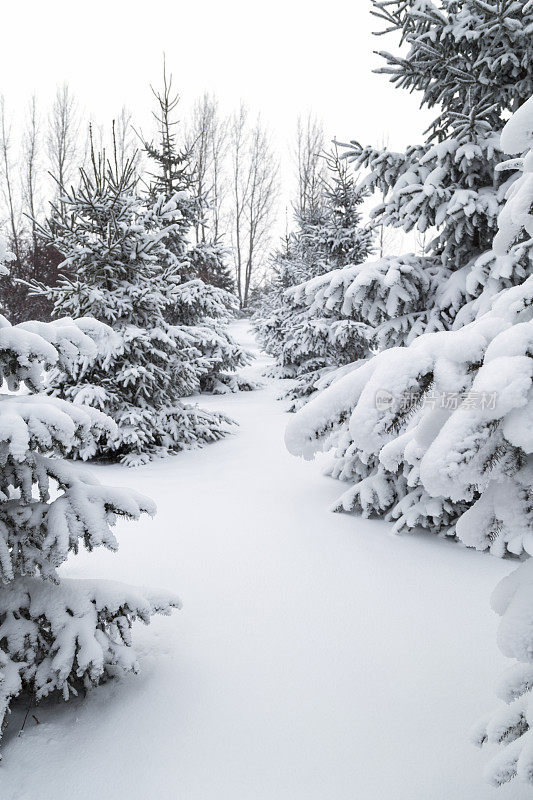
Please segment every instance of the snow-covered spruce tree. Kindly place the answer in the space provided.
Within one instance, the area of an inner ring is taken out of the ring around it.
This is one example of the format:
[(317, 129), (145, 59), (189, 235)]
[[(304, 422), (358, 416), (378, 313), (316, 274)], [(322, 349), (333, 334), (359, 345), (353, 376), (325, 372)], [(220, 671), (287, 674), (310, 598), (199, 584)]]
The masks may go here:
[(276, 359), (276, 365), (272, 371), (273, 376), (284, 378), (292, 378), (298, 376), (302, 361), (306, 361), (312, 354), (296, 356), (289, 342), (292, 330), (298, 323), (300, 310), (287, 298), (286, 291), (314, 275), (322, 274), (329, 269), (322, 250), (318, 248), (314, 236), (325, 216), (323, 209), (313, 209), (296, 213), (297, 230), (285, 236), (281, 248), (273, 253), (271, 259), (271, 279), (254, 319), (255, 329), (262, 348)]
[(200, 241), (191, 248), (189, 255), (192, 275), (207, 284), (226, 291), (232, 295), (235, 295), (235, 283), (231, 275), (226, 262), (228, 253), (227, 249), (220, 242)]
[(193, 245), (190, 241), (191, 228), (201, 221), (208, 198), (193, 196), (190, 190), (194, 168), (190, 153), (178, 147), (176, 130), (177, 122), (172, 117), (180, 98), (172, 91), (172, 78), (164, 73), (162, 91), (154, 93), (157, 103), (158, 143), (145, 143), (146, 151), (155, 166), (152, 174), (149, 194), (154, 209), (166, 208), (170, 203), (175, 209), (175, 215), (155, 213), (153, 217), (153, 229), (165, 234), (159, 259), (167, 282), (172, 286), (172, 302), (166, 305), (165, 320), (185, 331), (191, 343), (202, 356), (204, 366), (200, 382), (195, 389), (219, 393), (254, 388), (254, 384), (234, 374), (236, 370), (250, 363), (250, 356), (233, 338), (227, 330), (227, 324), (239, 304), (235, 296), (214, 282), (206, 283), (200, 277), (208, 272), (218, 275), (219, 283), (229, 279), (224, 262), (225, 249), (217, 242), (202, 241)]
[(296, 258), (296, 236), (292, 232), (286, 234), (282, 239), (280, 247), (269, 256), (269, 279), (267, 284), (258, 296), (252, 320), (257, 339), (263, 350), (276, 359), (276, 366), (272, 368), (271, 372), (274, 377), (292, 377), (292, 372), (288, 364), (286, 370), (282, 363), (282, 351), (284, 339), (283, 322), (288, 310), (284, 300), (284, 291), (305, 280), (307, 276), (303, 265), (300, 260)]
[(294, 400), (290, 410), (294, 410), (317, 390), (317, 383), (333, 369), (362, 357), (368, 352), (367, 326), (335, 309), (323, 304), (308, 302), (308, 293), (322, 281), (321, 276), (337, 267), (342, 268), (349, 264), (358, 264), (368, 256), (372, 245), (372, 232), (361, 226), (360, 207), (364, 194), (358, 189), (346, 163), (339, 158), (339, 153), (335, 150), (326, 157), (329, 180), (323, 184), (321, 193), (315, 206), (296, 214), (299, 230), (287, 238), (285, 249), (276, 254), (274, 260), (274, 277), (264, 310), (258, 316), (257, 328), (263, 347), (278, 361), (277, 373), (284, 377), (297, 377), (298, 381), (286, 396)]
[[(375, 228), (390, 226), (430, 234), (430, 241), (423, 255), (390, 256), (316, 277), (288, 294), (303, 312), (315, 320), (322, 309), (349, 322), (340, 331), (352, 330), (359, 335), (359, 351), (352, 360), (361, 359), (361, 350), (369, 352), (409, 343), (422, 333), (460, 327), (490, 307), (491, 300), (500, 289), (517, 284), (527, 275), (527, 263), (497, 256), (490, 250), (496, 222), (511, 175), (495, 170), (503, 158), (498, 139), (505, 113), (523, 103), (533, 90), (533, 4), (504, 0), (496, 4), (465, 0), (415, 3), (404, 0), (373, 0), (374, 14), (387, 22), (386, 32), (399, 32), (408, 50), (403, 57), (382, 53), (388, 65), (381, 69), (401, 88), (421, 91), (421, 105), (440, 109), (423, 143), (399, 153), (353, 143), (345, 154), (357, 170), (369, 170), (359, 188), (379, 193), (384, 199), (371, 214)], [(276, 318), (267, 332), (280, 329)], [(319, 387), (334, 378), (333, 372)], [(339, 366), (346, 364), (341, 356)]]
[[(421, 92), (421, 105), (437, 111), (424, 143), (398, 153), (353, 142), (347, 154), (356, 168), (369, 170), (363, 183), (370, 191), (378, 191), (385, 199), (371, 212), (375, 224), (428, 233), (431, 239), (424, 255), (417, 258), (412, 254), (400, 257), (392, 269), (405, 289), (406, 268), (413, 281), (410, 293), (416, 300), (406, 304), (401, 315), (378, 322), (374, 336), (379, 347), (408, 343), (423, 332), (458, 327), (473, 319), (480, 309), (489, 309), (491, 299), (500, 289), (517, 284), (525, 277), (526, 262), (515, 262), (511, 273), (506, 259), (494, 258), (491, 249), (497, 218), (508, 184), (509, 176), (494, 169), (504, 159), (498, 141), (506, 113), (517, 109), (533, 92), (533, 3), (513, 0), (437, 0), (420, 3), (409, 0), (373, 0), (374, 14), (387, 24), (382, 33), (397, 32), (407, 51), (400, 56), (382, 52), (387, 65), (377, 70), (388, 75), (399, 88)], [(378, 298), (382, 295), (378, 284), (374, 291)]]
[(223, 290), (198, 279), (194, 279), (176, 285), (174, 295), (177, 302), (173, 303), (171, 315), (177, 326), (189, 339), (201, 356), (205, 366), (199, 376), (198, 391), (217, 394), (257, 389), (257, 383), (237, 374), (236, 370), (250, 363), (251, 357), (234, 339), (225, 328), (230, 319), (232, 311), (236, 308), (236, 298)]
[[(355, 145), (352, 154), (357, 166), (371, 168), (364, 185), (384, 191), (386, 199), (376, 213), (376, 221), (404, 227), (435, 230), (436, 235), (427, 255), (390, 258), (318, 279), (305, 295), (308, 303), (328, 304), (368, 323), (372, 327), (371, 343), (376, 350), (407, 344), (426, 332), (460, 328), (485, 313), (500, 290), (521, 283), (531, 270), (524, 248), (505, 255), (489, 249), (499, 210), (517, 173), (497, 169), (504, 158), (497, 135), (508, 107), (519, 107), (531, 87), (533, 5), (520, 3), (478, 4), (467, 1), (415, 4), (396, 1), (374, 5), (389, 21), (391, 30), (400, 30), (411, 48), (404, 59), (386, 55), (397, 84), (423, 91), (423, 102), (431, 107), (442, 104), (427, 142), (400, 155)], [(382, 354), (360, 373), (361, 361), (353, 364), (354, 395), (350, 396), (348, 376), (338, 391), (346, 390), (342, 414), (322, 423), (332, 430), (336, 453), (330, 469), (331, 475), (357, 484), (339, 502), (338, 508), (359, 509), (366, 513), (389, 514), (397, 519), (397, 528), (421, 525), (455, 534), (455, 521), (464, 508), (462, 500), (456, 508), (448, 498), (440, 504), (428, 498), (408, 458), (388, 463), (380, 455), (383, 442), (367, 437), (374, 417), (353, 438), (348, 420), (358, 403), (367, 376), (380, 364), (374, 390), (396, 391), (387, 384), (388, 368), (393, 375), (395, 358), (410, 358), (394, 349), (390, 357)], [(414, 421), (416, 402), (436, 389), (432, 369), (410, 376), (398, 415), (389, 419), (391, 440)], [(469, 377), (463, 386), (459, 380), (441, 391), (468, 391)], [(333, 388), (323, 401), (328, 403), (338, 389)]]
[[(34, 703), (58, 691), (65, 699), (98, 684), (122, 670), (137, 670), (137, 661), (131, 646), (131, 627), (136, 618), (148, 623), (153, 613), (168, 613), (180, 603), (174, 595), (144, 590), (109, 581), (61, 579), (57, 570), (70, 554), (84, 545), (89, 551), (101, 545), (115, 551), (118, 543), (111, 529), (118, 517), (137, 519), (142, 512), (155, 513), (154, 503), (137, 493), (100, 485), (91, 475), (63, 459), (73, 448), (90, 456), (95, 451), (100, 437), (113, 435), (115, 424), (98, 410), (42, 394), (42, 371), (59, 366), (71, 370), (76, 363), (89, 363), (96, 355), (102, 339), (114, 337), (111, 329), (93, 319), (59, 320), (53, 323), (30, 322), (12, 326), (4, 317), (0, 318), (0, 376), (6, 388), (0, 397), (0, 732), (6, 727), (11, 700), (24, 693)], [(16, 392), (21, 384), (26, 386), (26, 393)]]
[[(495, 539), (505, 537), (511, 552), (533, 554), (533, 277), (529, 277), (521, 287), (503, 292), (497, 302), (501, 304), (509, 297), (517, 310), (522, 306), (522, 323), (510, 327), (492, 341), (490, 348), (493, 352), (493, 372), (503, 370), (508, 388), (508, 406), (504, 417), (500, 419), (500, 467), (492, 472), (488, 486), (465, 517), (459, 532), (465, 542), (480, 547), (489, 537)], [(497, 687), (498, 696), (506, 703), (478, 725), (473, 732), (473, 741), (480, 746), (487, 741), (504, 746), (490, 761), (485, 775), (492, 785), (500, 785), (516, 777), (533, 786), (533, 562), (531, 558), (497, 586), (492, 598), (493, 609), (502, 617), (498, 633), (498, 643), (503, 654), (518, 661), (505, 672)], [(495, 242), (495, 249), (503, 253), (509, 247), (511, 256), (521, 249), (529, 256), (531, 274), (533, 270), (533, 96), (508, 122), (502, 134), (502, 147), (511, 155), (522, 155), (523, 176), (511, 187), (506, 205), (499, 218), (500, 230)]]
[[(354, 351), (352, 361), (361, 359), (361, 352), (368, 354), (396, 345), (407, 343), (412, 340), (414, 332), (423, 333), (427, 319), (424, 303), (428, 295), (438, 291), (439, 270), (425, 267), (421, 258), (415, 255), (386, 256), (375, 261), (368, 261), (328, 272), (303, 283), (287, 293), (299, 305), (308, 309), (309, 315), (315, 317), (322, 314), (352, 327), (358, 331), (358, 347)], [(347, 364), (343, 358), (338, 364)]]
[[(91, 316), (110, 325), (116, 334), (113, 348), (102, 347), (96, 359), (87, 364), (82, 362), (69, 372), (60, 366), (50, 372), (48, 385), (53, 394), (80, 404), (96, 406), (110, 415), (117, 425), (116, 436), (98, 441), (95, 455), (116, 458), (129, 465), (143, 464), (153, 458), (221, 438), (227, 432), (229, 421), (226, 417), (180, 402), (183, 396), (192, 394), (198, 387), (202, 376), (209, 372), (211, 364), (197, 349), (194, 337), (184, 328), (170, 325), (165, 318), (165, 312), (175, 301), (179, 286), (162, 266), (167, 254), (164, 238), (172, 229), (169, 219), (182, 219), (176, 198), (149, 203), (137, 193), (136, 179), (130, 161), (122, 168), (93, 153), (91, 171), (81, 170), (80, 186), (63, 192), (62, 201), (67, 212), (47, 234), (64, 257), (68, 274), (53, 288), (38, 288), (54, 302), (54, 316)], [(73, 455), (84, 457), (79, 448), (73, 448)]]
[[(336, 509), (359, 510), (365, 515), (377, 514), (396, 521), (396, 531), (420, 526), (460, 538), (465, 544), (500, 555), (531, 549), (532, 499), (531, 485), (533, 332), (532, 217), (532, 154), (505, 164), (502, 169), (521, 167), (525, 173), (510, 184), (506, 204), (499, 217), (500, 228), (490, 258), (505, 261), (511, 273), (517, 264), (527, 264), (528, 278), (520, 284), (503, 290), (494, 298), (491, 309), (460, 329), (422, 334), (407, 347), (394, 347), (383, 351), (339, 379), (301, 410), (288, 428), (286, 439), (290, 452), (310, 457), (317, 449), (337, 448), (330, 474), (355, 484), (339, 499)], [(501, 146), (512, 155), (533, 144), (533, 100), (528, 100), (506, 125)]]

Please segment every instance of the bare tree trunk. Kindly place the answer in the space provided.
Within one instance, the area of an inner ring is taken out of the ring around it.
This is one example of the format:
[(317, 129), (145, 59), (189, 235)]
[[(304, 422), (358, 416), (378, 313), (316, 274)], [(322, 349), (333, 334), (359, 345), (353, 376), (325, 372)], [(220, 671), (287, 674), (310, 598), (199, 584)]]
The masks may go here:
[(316, 117), (309, 113), (304, 119), (299, 115), (297, 122), (295, 156), (297, 171), (298, 194), (296, 204), (296, 212), (302, 215), (315, 210), (319, 207), (327, 170), (322, 155), (325, 143), (323, 127)]
[(47, 138), (47, 147), (51, 168), (51, 172), (57, 183), (58, 202), (57, 206), (61, 214), (64, 215), (64, 206), (61, 195), (63, 190), (71, 179), (78, 155), (79, 144), (78, 144), (80, 125), (79, 115), (76, 102), (66, 82), (60, 87), (58, 87), (50, 115), (49, 120)]
[(114, 125), (115, 133), (115, 143), (117, 154), (117, 164), (121, 173), (123, 173), (128, 162), (132, 162), (137, 173), (139, 167), (140, 155), (135, 142), (134, 129), (132, 123), (132, 112), (123, 105)]
[(223, 205), (227, 189), (227, 185), (224, 164), (228, 146), (228, 119), (226, 118), (221, 120), (216, 117), (211, 144), (212, 172), (212, 208), (211, 212), (212, 220), (212, 239), (217, 242), (221, 234), (222, 214)]
[(21, 261), (21, 248), (19, 222), (19, 214), (16, 210), (14, 192), (11, 174), (12, 165), (10, 153), (11, 147), (11, 126), (6, 117), (5, 101), (3, 95), (0, 100), (0, 147), (2, 163), (3, 191), (8, 214), (11, 233), (12, 244), (16, 261), (16, 266), (20, 269)]
[(228, 144), (228, 121), (219, 117), (217, 99), (206, 93), (195, 104), (187, 132), (187, 148), (190, 152), (194, 163), (193, 186), (198, 205), (202, 212), (195, 228), (196, 242), (217, 241), (220, 233), (221, 209), (225, 186), (224, 161)]
[(242, 272), (243, 262), (242, 246), (243, 224), (243, 211), (247, 193), (247, 185), (243, 184), (241, 176), (243, 169), (244, 152), (246, 144), (246, 135), (247, 109), (242, 103), (239, 111), (235, 113), (232, 119), (230, 132), (232, 168), (232, 207), (231, 211), (232, 221), (232, 234), (236, 281), (240, 307), (243, 308), (243, 276)]
[(39, 181), (39, 151), (40, 145), (39, 136), (40, 132), (36, 98), (34, 94), (30, 101), (23, 143), (22, 190), (24, 205), (30, 221), (32, 248), (32, 265), (34, 273), (36, 268), (38, 243), (37, 236), (37, 216), (39, 212), (40, 200), (38, 181)]
[(232, 168), (232, 195), (231, 220), (235, 270), (240, 305), (243, 309), (249, 301), (252, 282), (260, 267), (268, 247), (274, 216), (274, 209), (278, 194), (278, 165), (267, 133), (259, 119), (251, 129), (248, 125), (248, 113), (243, 105), (231, 120), (230, 141)]

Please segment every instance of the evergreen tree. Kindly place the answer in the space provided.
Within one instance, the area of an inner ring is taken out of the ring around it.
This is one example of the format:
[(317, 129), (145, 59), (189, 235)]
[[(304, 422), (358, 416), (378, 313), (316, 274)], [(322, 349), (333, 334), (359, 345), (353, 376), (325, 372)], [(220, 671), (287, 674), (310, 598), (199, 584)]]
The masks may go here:
[[(228, 283), (229, 277), (224, 266), (224, 251), (220, 244), (204, 241), (192, 246), (189, 240), (192, 227), (200, 221), (204, 210), (204, 198), (193, 195), (190, 190), (194, 168), (190, 152), (179, 150), (176, 131), (177, 121), (172, 118), (180, 98), (172, 91), (172, 80), (164, 71), (162, 92), (154, 92), (158, 105), (156, 119), (159, 127), (157, 144), (146, 144), (147, 153), (155, 164), (150, 190), (150, 197), (155, 206), (171, 203), (175, 210), (174, 215), (156, 213), (153, 227), (165, 234), (160, 259), (167, 280), (174, 284), (173, 301), (166, 306), (165, 319), (174, 326), (185, 328), (190, 342), (201, 355), (205, 365), (199, 387), (202, 391), (234, 391), (253, 388), (250, 382), (239, 378), (234, 372), (250, 362), (249, 354), (240, 347), (226, 329), (226, 324), (235, 312), (237, 305), (237, 298), (216, 283)], [(214, 278), (208, 284), (201, 280), (201, 273), (210, 275)]]
[[(407, 347), (395, 347), (382, 351), (361, 365), (356, 364), (301, 411), (287, 430), (287, 444), (292, 453), (309, 456), (316, 450), (337, 447), (330, 474), (353, 483), (335, 507), (380, 515), (395, 522), (395, 531), (423, 527), (459, 538), (466, 544), (497, 555), (529, 553), (532, 517), (531, 457), (532, 367), (531, 353), (533, 278), (531, 272), (533, 250), (531, 154), (501, 166), (507, 170), (521, 167), (525, 172), (510, 184), (506, 205), (499, 215), (499, 228), (491, 258), (505, 259), (511, 273), (516, 264), (528, 263), (528, 278), (519, 285), (502, 290), (493, 300), (491, 308), (460, 329), (420, 335)], [(533, 100), (527, 101), (506, 126), (501, 144), (510, 153), (521, 152), (533, 144), (531, 117)]]
[(205, 283), (226, 291), (231, 294), (235, 294), (235, 283), (226, 264), (227, 250), (223, 245), (217, 242), (206, 242), (208, 241), (195, 244), (190, 251), (189, 255), (191, 266), (191, 273)]
[[(497, 460), (492, 464), (480, 497), (465, 516), (460, 532), (466, 543), (481, 548), (489, 546), (502, 550), (504, 541), (511, 553), (533, 555), (533, 275), (533, 116), (533, 97), (518, 110), (505, 127), (502, 136), (502, 145), (507, 154), (524, 156), (512, 166), (521, 166), (523, 174), (511, 187), (505, 207), (499, 217), (499, 232), (494, 243), (496, 251), (503, 254), (509, 249), (511, 260), (528, 257), (530, 277), (520, 286), (502, 293), (496, 305), (505, 303), (520, 321), (508, 327), (493, 340), (486, 352), (481, 374), (490, 358), (493, 381), (498, 377), (501, 384), (497, 425), (490, 432), (498, 444)], [(480, 746), (487, 742), (504, 746), (490, 760), (486, 772), (487, 781), (498, 786), (516, 777), (533, 786), (533, 766), (531, 706), (533, 687), (533, 562), (530, 558), (498, 585), (492, 597), (492, 608), (502, 617), (498, 633), (498, 643), (504, 655), (518, 661), (504, 673), (497, 687), (497, 694), (506, 704), (478, 724), (472, 734), (473, 741)], [(480, 427), (478, 437), (483, 435), (484, 429)]]
[(229, 421), (225, 417), (183, 404), (180, 399), (198, 389), (201, 377), (210, 372), (211, 364), (197, 349), (195, 340), (186, 327), (169, 325), (165, 317), (168, 308), (175, 306), (181, 289), (174, 262), (168, 263), (168, 251), (163, 239), (170, 233), (177, 244), (181, 221), (180, 198), (165, 199), (160, 195), (153, 203), (138, 196), (132, 162), (126, 162), (123, 169), (92, 153), (92, 171), (81, 170), (80, 186), (62, 194), (64, 212), (48, 235), (62, 255), (71, 277), (65, 277), (53, 288), (36, 287), (54, 302), (54, 315), (92, 316), (111, 325), (116, 335), (113, 348), (104, 347), (92, 363), (79, 365), (71, 372), (56, 368), (49, 376), (49, 385), (54, 394), (79, 403), (93, 405), (105, 411), (117, 424), (117, 436), (99, 443), (96, 455), (116, 457), (126, 464), (135, 465), (180, 449), (219, 439), (227, 430)]
[(360, 187), (383, 195), (383, 200), (371, 213), (375, 229), (390, 226), (433, 236), (423, 255), (407, 254), (367, 263), (340, 276), (335, 273), (311, 284), (298, 295), (314, 308), (322, 301), (366, 326), (372, 351), (409, 343), (422, 333), (460, 327), (490, 307), (492, 297), (501, 289), (519, 283), (527, 275), (527, 262), (518, 260), (510, 271), (507, 257), (497, 257), (491, 249), (498, 214), (511, 178), (496, 169), (503, 158), (498, 141), (506, 112), (522, 104), (533, 89), (531, 31), (533, 16), (532, 5), (503, 0), (496, 5), (467, 0), (417, 4), (403, 0), (373, 0), (375, 14), (388, 23), (384, 33), (398, 32), (409, 49), (403, 57), (382, 53), (388, 65), (377, 71), (389, 74), (398, 87), (421, 92), (421, 105), (440, 108), (423, 144), (410, 147), (402, 154), (353, 143), (346, 154), (356, 169), (369, 170)]
[[(507, 187), (508, 177), (495, 169), (504, 157), (498, 144), (506, 113), (517, 109), (533, 92), (532, 45), (533, 7), (530, 2), (462, 0), (416, 3), (404, 0), (373, 0), (374, 14), (387, 23), (382, 33), (396, 32), (408, 50), (404, 56), (381, 52), (387, 64), (377, 71), (387, 74), (397, 87), (421, 92), (421, 105), (437, 111), (423, 144), (409, 147), (403, 154), (352, 143), (350, 158), (356, 168), (369, 170), (363, 185), (385, 197), (372, 213), (374, 223), (433, 235), (423, 257), (416, 260), (413, 293), (423, 291), (422, 297), (398, 320), (385, 321), (387, 346), (411, 341), (422, 332), (461, 326), (475, 317), (481, 307), (488, 308), (495, 293), (524, 279), (527, 263), (517, 262), (510, 273), (505, 259), (489, 256), (480, 262), (480, 256), (490, 253), (498, 216)], [(399, 258), (397, 274), (402, 275), (403, 256)], [(414, 257), (408, 254), (406, 261), (412, 267)]]
[[(308, 304), (341, 310), (353, 319), (369, 324), (369, 344), (376, 355), (366, 362), (357, 361), (331, 374), (331, 384), (288, 433), (290, 446), (296, 452), (312, 451), (308, 436), (336, 449), (329, 474), (354, 484), (340, 499), (335, 508), (385, 516), (395, 521), (396, 531), (420, 526), (454, 536), (460, 532), (463, 516), (477, 499), (476, 486), (449, 494), (429, 481), (429, 458), (418, 444), (422, 435), (427, 441), (457, 403), (468, 397), (476, 371), (491, 338), (484, 328), (496, 323), (484, 321), (500, 291), (518, 286), (532, 273), (527, 248), (520, 246), (508, 253), (491, 246), (498, 216), (506, 196), (518, 178), (504, 162), (499, 136), (507, 108), (519, 108), (533, 89), (531, 82), (533, 5), (503, 1), (497, 5), (464, 1), (416, 4), (394, 1), (373, 4), (390, 22), (390, 30), (400, 30), (410, 49), (404, 59), (385, 55), (397, 85), (422, 90), (424, 104), (441, 107), (424, 145), (409, 148), (403, 155), (354, 146), (356, 165), (371, 168), (363, 186), (381, 189), (387, 196), (375, 213), (377, 222), (436, 232), (427, 255), (390, 257), (312, 281), (305, 294)], [(500, 555), (508, 549), (506, 534), (485, 545)], [(502, 457), (497, 438), (485, 430), (494, 461)], [(427, 405), (443, 404), (435, 421), (430, 421)], [(440, 464), (433, 449), (430, 454), (435, 464)]]
[[(115, 424), (99, 410), (44, 396), (42, 389), (43, 370), (57, 368), (72, 371), (81, 363), (88, 365), (96, 356), (102, 340), (114, 338), (111, 328), (93, 319), (59, 320), (53, 323), (30, 322), (12, 327), (5, 318), (0, 318), (0, 376), (7, 384), (1, 399), (0, 550), (0, 729), (5, 729), (11, 701), (23, 692), (34, 702), (57, 692), (66, 700), (116, 674), (117, 669), (137, 671), (137, 661), (131, 646), (131, 625), (138, 618), (148, 623), (153, 613), (168, 613), (180, 603), (174, 596), (130, 587), (109, 581), (60, 579), (57, 570), (71, 552), (77, 552), (81, 544), (89, 550), (102, 546), (115, 551), (118, 543), (111, 529), (119, 516), (137, 519), (143, 511), (152, 515), (156, 510), (152, 501), (134, 492), (102, 486), (87, 473), (74, 468), (64, 457), (74, 449), (88, 457), (97, 450), (100, 438), (114, 435)], [(1, 260), (9, 256), (0, 242)], [(27, 393), (17, 391), (22, 384)]]
[(329, 179), (322, 184), (322, 190), (315, 203), (296, 213), (298, 231), (287, 238), (284, 251), (275, 253), (273, 267), (274, 276), (270, 291), (256, 324), (262, 346), (279, 362), (275, 373), (283, 377), (295, 377), (299, 379), (287, 396), (294, 401), (290, 408), (294, 410), (317, 390), (317, 384), (334, 368), (363, 357), (368, 349), (366, 326), (350, 318), (340, 310), (309, 302), (310, 293), (321, 284), (323, 274), (338, 274), (330, 270), (360, 263), (369, 255), (372, 243), (372, 234), (368, 229), (362, 228), (360, 206), (365, 194), (356, 187), (354, 177), (335, 149), (326, 159)]
[(226, 326), (230, 319), (230, 310), (235, 309), (237, 299), (224, 291), (195, 278), (175, 286), (172, 308), (172, 319), (176, 322), (172, 330), (181, 330), (201, 356), (202, 368), (198, 375), (197, 391), (221, 394), (243, 390), (251, 390), (257, 387), (257, 383), (237, 374), (236, 370), (250, 362), (250, 356), (233, 338), (227, 331)]
[(147, 154), (154, 167), (154, 171), (149, 173), (149, 195), (153, 204), (172, 202), (176, 208), (177, 214), (162, 223), (169, 227), (165, 237), (165, 266), (173, 272), (175, 281), (180, 277), (185, 281), (194, 277), (188, 253), (189, 249), (188, 235), (190, 230), (201, 215), (201, 201), (190, 192), (193, 167), (190, 161), (191, 154), (188, 150), (179, 148), (177, 129), (179, 122), (172, 117), (179, 103), (179, 95), (175, 94), (172, 87), (172, 76), (168, 76), (164, 65), (162, 91), (152, 89), (157, 105), (157, 111), (153, 113), (158, 128), (156, 143), (146, 141), (144, 146)]
[(379, 193), (383, 199), (371, 213), (373, 228), (394, 227), (429, 235), (429, 243), (421, 257), (412, 253), (388, 257), (312, 281), (295, 292), (296, 298), (316, 314), (319, 307), (341, 312), (360, 327), (367, 353), (409, 343), (425, 332), (460, 328), (489, 307), (496, 292), (521, 282), (527, 274), (527, 261), (514, 261), (511, 270), (507, 256), (497, 256), (491, 248), (499, 212), (512, 176), (497, 168), (504, 158), (498, 138), (507, 112), (519, 107), (533, 91), (531, 30), (533, 25), (533, 5), (507, 0), (494, 4), (468, 0), (442, 0), (420, 4), (404, 0), (373, 0), (374, 14), (388, 23), (383, 33), (397, 32), (408, 51), (402, 56), (381, 52), (387, 64), (377, 71), (387, 74), (398, 87), (421, 92), (421, 106), (439, 109), (423, 144), (410, 146), (402, 154), (353, 142), (345, 154), (356, 170), (368, 170), (359, 190)]

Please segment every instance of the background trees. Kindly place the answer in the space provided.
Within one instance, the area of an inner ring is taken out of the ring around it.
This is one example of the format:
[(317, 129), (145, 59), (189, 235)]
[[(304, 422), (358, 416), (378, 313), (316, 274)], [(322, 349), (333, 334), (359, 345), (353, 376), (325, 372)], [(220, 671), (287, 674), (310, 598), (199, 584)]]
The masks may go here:
[(296, 141), (294, 156), (296, 164), (297, 178), (297, 195), (294, 205), (296, 213), (300, 216), (304, 216), (320, 206), (322, 202), (323, 186), (327, 170), (323, 155), (326, 145), (323, 125), (309, 112), (305, 117), (300, 115), (297, 120)]
[(72, 177), (81, 157), (79, 145), (79, 122), (75, 101), (66, 83), (57, 92), (49, 118), (45, 125), (35, 95), (30, 100), (20, 134), (13, 138), (13, 121), (10, 112), (3, 102), (0, 116), (2, 179), (4, 203), (8, 224), (5, 229), (9, 245), (15, 256), (8, 274), (1, 278), (3, 308), (15, 322), (31, 318), (50, 319), (51, 306), (45, 297), (30, 297), (25, 282), (38, 279), (48, 283), (57, 280), (60, 256), (52, 246), (46, 246), (38, 234), (38, 223), (48, 211), (47, 199), (55, 198), (57, 208), (61, 209), (59, 185)]
[(63, 214), (63, 209), (61, 196), (62, 190), (68, 188), (71, 181), (74, 177), (80, 161), (80, 120), (76, 101), (67, 83), (63, 83), (62, 87), (58, 87), (50, 114), (46, 136), (46, 143), (50, 165), (50, 171), (55, 181), (55, 203), (59, 213)]
[(278, 165), (267, 133), (259, 117), (254, 124), (250, 124), (248, 110), (243, 104), (233, 116), (230, 124), (231, 182), (231, 200), (229, 208), (231, 239), (238, 297), (242, 309), (249, 301), (252, 279), (263, 266), (269, 247), (274, 208), (278, 192)]
[(229, 143), (229, 118), (221, 116), (217, 99), (205, 92), (194, 104), (186, 132), (186, 145), (194, 166), (192, 177), (193, 191), (199, 205), (203, 206), (203, 214), (194, 226), (195, 242), (218, 242), (225, 230), (224, 204), (228, 191), (228, 176), (226, 170), (226, 161)]
[(273, 275), (268, 292), (256, 316), (256, 328), (263, 346), (278, 362), (274, 373), (284, 377), (295, 377), (299, 379), (286, 396), (293, 400), (290, 409), (294, 410), (316, 391), (317, 385), (331, 371), (366, 355), (369, 349), (369, 340), (364, 334), (369, 325), (345, 313), (340, 305), (334, 306), (321, 290), (324, 285), (323, 275), (329, 283), (334, 270), (361, 263), (371, 253), (373, 233), (361, 225), (362, 217), (360, 207), (365, 195), (358, 187), (346, 161), (341, 159), (336, 147), (329, 153), (313, 153), (321, 138), (316, 123), (308, 121), (304, 139), (300, 120), (297, 127), (298, 191), (295, 215), (297, 230), (286, 237), (282, 247), (273, 258)]
[[(216, 97), (206, 94), (197, 99), (181, 121), (177, 116), (179, 97), (172, 85), (172, 78), (164, 72), (162, 86), (154, 92), (158, 108), (154, 118), (158, 144), (153, 147), (153, 137), (139, 133), (132, 112), (122, 106), (113, 122), (113, 142), (104, 135), (110, 126), (91, 121), (91, 138), (97, 149), (115, 149), (119, 167), (124, 167), (126, 161), (135, 162), (135, 173), (154, 191), (167, 194), (184, 189), (190, 194), (184, 221), (191, 230), (194, 245), (187, 266), (192, 276), (237, 295), (242, 308), (248, 303), (252, 292), (264, 279), (268, 249), (277, 224), (278, 160), (266, 129), (258, 118), (254, 124), (244, 106), (234, 115), (221, 113)], [(57, 88), (49, 113), (39, 105), (38, 97), (31, 98), (25, 120), (15, 119), (15, 139), (11, 111), (3, 106), (0, 147), (5, 232), (15, 256), (9, 276), (2, 277), (4, 309), (15, 319), (37, 318), (50, 319), (51, 307), (45, 296), (29, 296), (25, 283), (35, 280), (51, 285), (57, 281), (60, 257), (51, 245), (44, 245), (38, 229), (52, 214), (51, 201), (59, 218), (64, 212), (62, 193), (78, 181), (79, 168), (88, 165), (90, 146), (86, 118), (68, 84)], [(150, 161), (158, 165), (157, 175), (151, 175)]]

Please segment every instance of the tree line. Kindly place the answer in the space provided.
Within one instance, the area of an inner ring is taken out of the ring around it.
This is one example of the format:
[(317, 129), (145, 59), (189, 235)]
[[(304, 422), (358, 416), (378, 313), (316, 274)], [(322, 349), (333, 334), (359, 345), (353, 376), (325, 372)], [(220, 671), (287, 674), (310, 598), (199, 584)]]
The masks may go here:
[[(0, 171), (3, 229), (14, 258), (10, 265), (10, 274), (1, 278), (4, 313), (15, 322), (30, 318), (48, 319), (52, 310), (47, 298), (28, 295), (26, 283), (36, 279), (50, 286), (57, 284), (62, 255), (40, 236), (40, 229), (50, 217), (52, 203), (60, 217), (65, 213), (63, 194), (79, 181), (79, 171), (89, 166), (91, 146), (101, 149), (112, 139), (119, 166), (131, 161), (137, 176), (147, 184), (150, 180), (150, 149), (153, 145), (152, 137), (138, 128), (131, 112), (124, 106), (110, 125), (106, 128), (84, 120), (80, 104), (67, 83), (57, 88), (50, 110), (42, 110), (35, 95), (28, 102), (21, 133), (16, 135), (13, 114), (3, 98), (0, 103)], [(198, 278), (237, 293), (241, 309), (249, 304), (255, 287), (264, 280), (265, 265), (276, 223), (280, 193), (279, 161), (267, 126), (242, 103), (233, 113), (223, 114), (215, 96), (205, 92), (194, 104), (175, 132), (183, 159), (181, 167), (188, 191), (195, 197), (200, 209), (191, 234), (195, 242), (213, 248), (218, 255), (197, 265)], [(173, 87), (171, 78), (164, 69), (161, 87), (153, 90), (157, 108), (154, 117), (155, 137), (161, 134), (161, 104), (169, 105), (173, 114), (178, 112), (179, 97)]]

